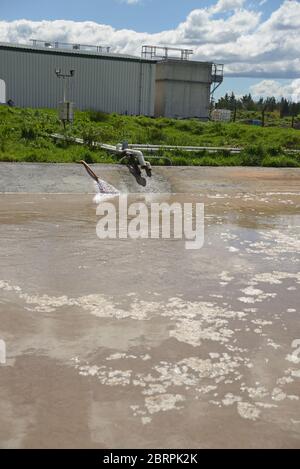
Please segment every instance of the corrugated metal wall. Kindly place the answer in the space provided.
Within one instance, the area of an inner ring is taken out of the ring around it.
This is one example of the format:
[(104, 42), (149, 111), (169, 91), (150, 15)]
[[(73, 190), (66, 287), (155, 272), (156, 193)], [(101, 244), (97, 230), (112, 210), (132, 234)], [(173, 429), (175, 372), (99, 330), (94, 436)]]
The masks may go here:
[(189, 62), (168, 60), (163, 62), (157, 63), (156, 70), (156, 88), (155, 111), (155, 117), (163, 116), (177, 118), (184, 118), (195, 117), (208, 120), (210, 108), (210, 91), (212, 80), (212, 64), (203, 62)]
[(6, 82), (6, 97), (13, 100), (18, 107), (42, 107), (55, 108), (62, 99), (63, 89), (63, 80), (56, 77), (55, 69), (59, 68), (64, 72), (69, 72), (70, 68), (76, 70), (75, 77), (69, 81), (70, 85), (68, 94), (68, 98), (74, 102), (76, 107), (80, 109), (95, 109), (107, 112), (126, 113), (136, 115), (154, 115), (155, 75), (155, 63), (139, 60), (133, 60), (111, 56), (87, 56), (76, 54), (59, 53), (50, 51), (34, 51), (0, 46), (0, 78)]
[(6, 101), (6, 86), (4, 81), (0, 79), (0, 103), (5, 103)]

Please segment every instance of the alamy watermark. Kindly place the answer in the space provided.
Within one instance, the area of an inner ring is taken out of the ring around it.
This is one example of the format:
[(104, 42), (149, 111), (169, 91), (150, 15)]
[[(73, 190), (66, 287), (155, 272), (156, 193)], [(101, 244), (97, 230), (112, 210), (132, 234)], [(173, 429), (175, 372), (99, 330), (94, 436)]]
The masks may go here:
[(97, 214), (100, 218), (97, 224), (96, 231), (98, 238), (102, 240), (107, 239), (159, 239), (168, 240), (173, 239), (180, 240), (184, 240), (186, 250), (193, 250), (201, 249), (204, 244), (204, 204), (196, 201), (194, 197), (174, 194), (146, 194), (143, 196), (140, 194), (122, 194), (112, 199), (100, 202), (97, 208)]
[(6, 363), (6, 344), (4, 340), (0, 339), (0, 365), (5, 365)]

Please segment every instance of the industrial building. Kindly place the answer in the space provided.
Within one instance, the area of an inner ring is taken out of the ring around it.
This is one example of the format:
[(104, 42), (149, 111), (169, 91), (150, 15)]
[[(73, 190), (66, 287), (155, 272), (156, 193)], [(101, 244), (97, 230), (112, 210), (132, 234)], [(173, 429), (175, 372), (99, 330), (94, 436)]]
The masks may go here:
[[(62, 98), (62, 80), (58, 80), (55, 70), (68, 72), (74, 70), (74, 77), (68, 80), (67, 96), (79, 110), (94, 109), (109, 113), (115, 112), (120, 114), (175, 117), (180, 118), (197, 117), (205, 120), (209, 117), (211, 93), (223, 82), (223, 68), (212, 63), (188, 60), (193, 51), (148, 46), (144, 46), (141, 57), (111, 53), (110, 48), (72, 44), (52, 43), (34, 40), (31, 45), (0, 43), (0, 97), (2, 101), (12, 100), (16, 106), (38, 108), (57, 108), (59, 102)], [(179, 57), (171, 55), (177, 51), (181, 52)]]

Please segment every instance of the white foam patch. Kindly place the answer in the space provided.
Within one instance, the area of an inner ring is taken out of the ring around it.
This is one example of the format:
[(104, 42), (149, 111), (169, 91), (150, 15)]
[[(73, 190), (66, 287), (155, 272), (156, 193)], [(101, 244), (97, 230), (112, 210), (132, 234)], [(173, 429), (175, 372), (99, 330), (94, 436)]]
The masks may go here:
[(260, 417), (261, 411), (255, 406), (249, 403), (243, 402), (238, 402), (237, 407), (239, 415), (243, 418), (249, 420), (255, 421)]
[(143, 424), (146, 425), (151, 423), (152, 419), (153, 418), (147, 417), (142, 417), (142, 419), (141, 419)]
[(84, 365), (78, 365), (74, 366), (78, 369), (80, 375), (85, 376), (90, 376), (95, 377), (103, 384), (109, 386), (126, 386), (130, 384), (132, 371), (130, 370), (117, 370), (109, 368), (103, 366), (99, 367), (95, 365), (92, 366), (88, 364)]
[(239, 249), (235, 247), (231, 246), (229, 248), (228, 246), (228, 251), (231, 253), (235, 253), (239, 252)]
[(272, 393), (272, 399), (276, 401), (281, 401), (285, 400), (287, 396), (286, 393), (283, 392), (282, 389), (278, 388), (274, 388), (273, 392)]
[(219, 276), (222, 281), (225, 282), (230, 282), (235, 279), (234, 278), (228, 271), (223, 271)]
[(289, 231), (282, 232), (278, 230), (264, 230), (257, 233), (261, 236), (261, 240), (250, 244), (246, 251), (247, 253), (261, 254), (269, 256), (270, 261), (274, 257), (280, 258), (280, 256), (290, 254), (300, 254), (300, 243), (299, 234), (298, 230), (289, 229)]
[(11, 285), (7, 282), (3, 280), (0, 280), (0, 289), (4, 290), (5, 291), (13, 291), (18, 293), (21, 292), (21, 288), (18, 286), (13, 286)]
[(269, 395), (268, 391), (264, 386), (252, 387), (246, 387), (246, 386), (241, 388), (242, 390), (247, 392), (250, 398), (255, 400), (256, 399), (262, 399), (268, 396)]
[(239, 396), (236, 396), (230, 393), (228, 393), (222, 401), (223, 405), (226, 406), (231, 406), (237, 402), (243, 401), (241, 400), (243, 399)]
[(278, 405), (272, 404), (267, 403), (255, 402), (255, 405), (258, 407), (265, 409), (274, 409), (278, 408)]
[(262, 326), (262, 327), (270, 325), (274, 324), (273, 323), (272, 321), (268, 321), (260, 319), (255, 319), (257, 320), (252, 320), (251, 322), (256, 325)]
[(264, 293), (263, 292), (262, 290), (256, 289), (252, 286), (250, 286), (246, 288), (242, 290), (241, 290), (245, 295), (250, 296), (259, 296)]
[(176, 322), (176, 326), (170, 332), (170, 337), (175, 337), (178, 341), (187, 343), (193, 346), (199, 346), (203, 340), (210, 340), (216, 342), (224, 343), (229, 342), (230, 338), (234, 335), (234, 331), (228, 327), (229, 321), (233, 319), (241, 320), (247, 315), (243, 312), (239, 311), (233, 311), (229, 309), (223, 308), (213, 303), (205, 302), (185, 302), (181, 299), (176, 298), (169, 301), (166, 308), (162, 308), (161, 315), (170, 317)]
[(246, 304), (253, 304), (257, 302), (257, 300), (255, 298), (251, 297), (241, 297), (237, 299), (239, 300), (239, 301)]
[(267, 345), (271, 347), (276, 350), (282, 348), (280, 344), (275, 343), (272, 339), (268, 339), (267, 341)]
[(264, 283), (272, 285), (278, 285), (282, 284), (283, 281), (288, 279), (292, 279), (296, 280), (297, 283), (300, 284), (300, 272), (296, 273), (273, 271), (274, 272), (256, 274), (253, 278), (252, 281), (256, 283)]
[(165, 394), (163, 395), (153, 396), (145, 398), (145, 405), (149, 413), (151, 414), (173, 410), (175, 409), (178, 410), (177, 404), (185, 400), (184, 396), (177, 394)]
[(271, 299), (276, 297), (278, 293), (264, 293), (262, 290), (253, 288), (253, 286), (250, 286), (245, 289), (241, 290), (244, 293), (250, 296), (240, 297), (239, 300), (241, 302), (251, 304), (260, 303), (266, 300), (267, 299)]

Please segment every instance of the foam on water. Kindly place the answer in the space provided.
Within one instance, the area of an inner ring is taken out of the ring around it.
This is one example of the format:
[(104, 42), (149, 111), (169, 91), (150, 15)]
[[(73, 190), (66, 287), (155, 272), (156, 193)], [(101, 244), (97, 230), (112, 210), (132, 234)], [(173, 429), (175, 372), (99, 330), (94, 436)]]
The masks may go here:
[[(5, 295), (18, 297), (26, 312), (37, 313), (62, 313), (65, 306), (76, 307), (100, 319), (143, 321), (142, 330), (147, 327), (145, 321), (150, 321), (158, 317), (167, 322), (167, 333), (166, 340), (175, 340), (185, 346), (186, 354), (175, 357), (165, 356), (163, 360), (157, 358), (154, 351), (149, 348), (129, 350), (110, 347), (98, 357), (87, 356), (78, 345), (71, 344), (67, 355), (72, 357), (69, 364), (76, 369), (79, 375), (107, 387), (121, 387), (128, 391), (133, 386), (138, 393), (129, 403), (133, 416), (139, 418), (143, 424), (150, 424), (155, 414), (170, 412), (178, 412), (195, 400), (205, 401), (220, 408), (234, 408), (236, 415), (243, 419), (252, 421), (271, 418), (267, 411), (274, 408), (279, 410), (300, 401), (297, 384), (300, 374), (298, 356), (292, 353), (294, 349), (289, 347), (287, 355), (285, 344), (276, 344), (274, 340), (278, 326), (283, 327), (279, 319), (272, 315), (272, 320), (256, 313), (253, 309), (237, 310), (229, 306), (225, 308), (216, 302), (198, 301), (188, 301), (178, 297), (173, 297), (158, 301), (148, 301), (133, 297), (131, 303), (125, 307), (114, 302), (112, 297), (98, 293), (72, 298), (65, 295), (58, 297), (45, 294), (31, 294), (5, 280), (0, 280), (0, 288)], [(250, 275), (247, 286), (239, 290), (255, 301), (262, 299), (275, 302), (276, 292), (270, 295), (264, 291), (264, 285), (271, 285), (288, 280), (298, 283), (300, 274), (274, 271)], [(269, 382), (264, 379), (265, 370), (258, 370), (254, 359), (257, 352), (256, 345), (246, 348), (244, 343), (251, 344), (254, 334), (262, 337), (266, 347), (275, 349), (269, 353), (265, 347), (266, 368), (274, 367), (274, 379)], [(56, 342), (45, 344), (43, 336), (39, 345), (35, 337), (36, 346), (52, 354), (57, 352)], [(24, 346), (24, 350), (28, 349), (27, 341)], [(211, 345), (208, 354), (207, 344)], [(230, 273), (223, 272), (224, 277)]]
[(97, 184), (95, 181), (95, 187), (97, 192), (93, 199), (94, 203), (99, 204), (107, 200), (120, 194), (120, 192), (113, 186), (109, 184), (105, 181), (99, 178)]

